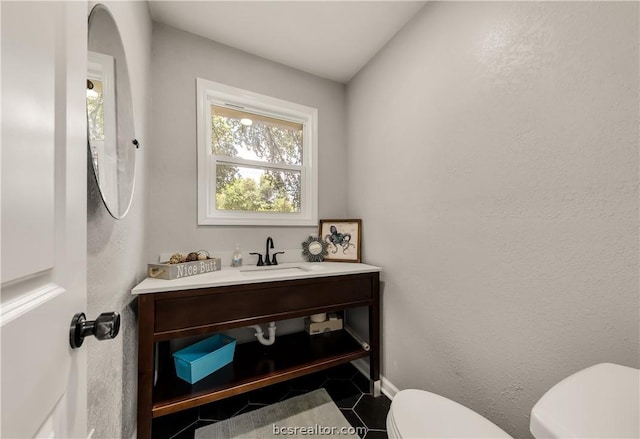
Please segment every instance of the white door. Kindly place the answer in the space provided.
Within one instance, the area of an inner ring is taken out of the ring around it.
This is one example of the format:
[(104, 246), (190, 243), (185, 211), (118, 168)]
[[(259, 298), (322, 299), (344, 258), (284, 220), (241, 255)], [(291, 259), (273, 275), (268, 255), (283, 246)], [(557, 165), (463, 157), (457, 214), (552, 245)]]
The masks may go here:
[(86, 136), (85, 91), (87, 64), (87, 4), (83, 2), (4, 2), (0, 3), (1, 33), (1, 273), (2, 289), (0, 299), (1, 395), (0, 438), (58, 437), (87, 437), (86, 416), (86, 348), (70, 349), (69, 328), (73, 314), (86, 310)]

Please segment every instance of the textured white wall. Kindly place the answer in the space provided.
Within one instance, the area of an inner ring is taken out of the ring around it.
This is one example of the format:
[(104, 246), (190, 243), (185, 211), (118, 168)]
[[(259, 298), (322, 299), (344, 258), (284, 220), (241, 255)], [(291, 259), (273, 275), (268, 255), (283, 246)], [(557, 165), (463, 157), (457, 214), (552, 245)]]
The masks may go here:
[[(132, 299), (130, 289), (145, 277), (146, 260), (145, 256), (148, 191), (147, 175), (148, 157), (153, 153), (154, 147), (150, 140), (150, 68), (152, 23), (146, 2), (130, 1), (105, 2), (114, 17), (122, 38), (128, 66), (135, 123), (136, 138), (140, 141), (141, 147), (136, 154), (136, 183), (132, 208), (123, 220), (114, 220), (103, 205), (93, 175), (93, 169), (88, 169), (88, 249), (88, 302), (87, 317), (92, 320), (102, 312), (119, 311), (122, 319), (120, 333), (116, 339), (100, 342), (90, 338), (82, 347), (88, 349), (88, 426), (95, 429), (94, 438), (131, 438), (135, 435), (137, 404), (137, 325), (131, 305)], [(95, 3), (90, 2), (89, 8)]]
[(154, 23), (153, 38), (153, 108), (152, 112), (154, 153), (150, 158), (150, 216), (148, 226), (149, 246), (147, 256), (149, 262), (154, 262), (160, 253), (179, 250), (200, 249), (231, 252), (239, 242), (247, 263), (255, 263), (255, 257), (248, 255), (248, 250), (264, 252), (265, 238), (272, 235), (277, 249), (299, 249), (301, 242), (313, 233), (317, 233), (317, 227), (247, 227), (197, 226), (196, 203), (196, 103), (195, 80), (199, 77), (316, 108), (319, 112), (319, 217), (344, 217), (347, 209), (346, 176), (347, 172), (346, 155), (345, 85), (317, 77), (158, 23)]
[(431, 390), (469, 406), (517, 437), (528, 437), (529, 413), (534, 403), (551, 385), (580, 368), (606, 361), (639, 367), (638, 212), (638, 125), (639, 91), (638, 3), (582, 2), (430, 2), (347, 87), (349, 158), (349, 216), (362, 217), (364, 261), (383, 266), (383, 374), (400, 389), (414, 387)]

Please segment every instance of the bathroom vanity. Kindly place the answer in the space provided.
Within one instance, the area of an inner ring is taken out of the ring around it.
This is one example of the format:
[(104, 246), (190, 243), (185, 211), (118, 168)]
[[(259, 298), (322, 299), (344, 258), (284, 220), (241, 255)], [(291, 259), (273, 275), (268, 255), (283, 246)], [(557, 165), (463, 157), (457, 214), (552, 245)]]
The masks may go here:
[[(325, 262), (321, 263), (292, 263), (260, 269), (255, 267), (225, 268), (216, 272), (175, 280), (146, 279), (131, 291), (138, 296), (138, 439), (150, 438), (152, 433), (152, 419), (205, 404), (362, 358), (370, 358), (370, 378), (374, 394), (379, 392), (380, 326), (379, 267), (354, 263)], [(193, 385), (181, 380), (176, 376), (169, 348), (169, 340), (198, 335), (204, 335), (250, 325), (301, 317), (324, 312), (338, 312), (355, 307), (367, 307), (369, 314), (369, 352), (344, 330), (311, 336), (304, 332), (278, 336), (271, 347), (256, 342), (237, 345), (233, 362)]]

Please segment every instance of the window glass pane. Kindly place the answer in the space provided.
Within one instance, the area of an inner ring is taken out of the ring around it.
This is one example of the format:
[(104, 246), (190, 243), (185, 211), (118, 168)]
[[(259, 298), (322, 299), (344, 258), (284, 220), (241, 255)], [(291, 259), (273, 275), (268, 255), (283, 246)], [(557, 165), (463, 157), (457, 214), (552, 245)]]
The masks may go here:
[(88, 116), (89, 138), (92, 141), (104, 141), (105, 137), (104, 132), (104, 116), (103, 93), (103, 88), (102, 81), (93, 79), (88, 82), (92, 84), (92, 88), (87, 88), (87, 112)]
[(275, 164), (302, 165), (303, 125), (299, 123), (258, 115), (243, 111), (212, 105), (211, 109), (212, 125), (212, 153), (217, 155), (262, 161)]
[(301, 183), (301, 173), (297, 171), (255, 168), (222, 164), (217, 164), (216, 169), (216, 209), (221, 210), (299, 213), (300, 209)]

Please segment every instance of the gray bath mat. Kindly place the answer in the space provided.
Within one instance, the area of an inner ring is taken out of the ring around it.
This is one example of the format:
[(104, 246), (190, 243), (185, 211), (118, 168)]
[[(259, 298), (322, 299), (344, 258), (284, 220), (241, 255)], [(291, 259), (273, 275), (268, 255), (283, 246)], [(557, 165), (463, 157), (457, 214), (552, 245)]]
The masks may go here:
[(321, 436), (325, 438), (358, 439), (355, 429), (351, 426), (331, 399), (325, 389), (321, 389), (295, 397), (219, 422), (195, 430), (195, 439), (246, 438), (300, 438), (312, 436)]

